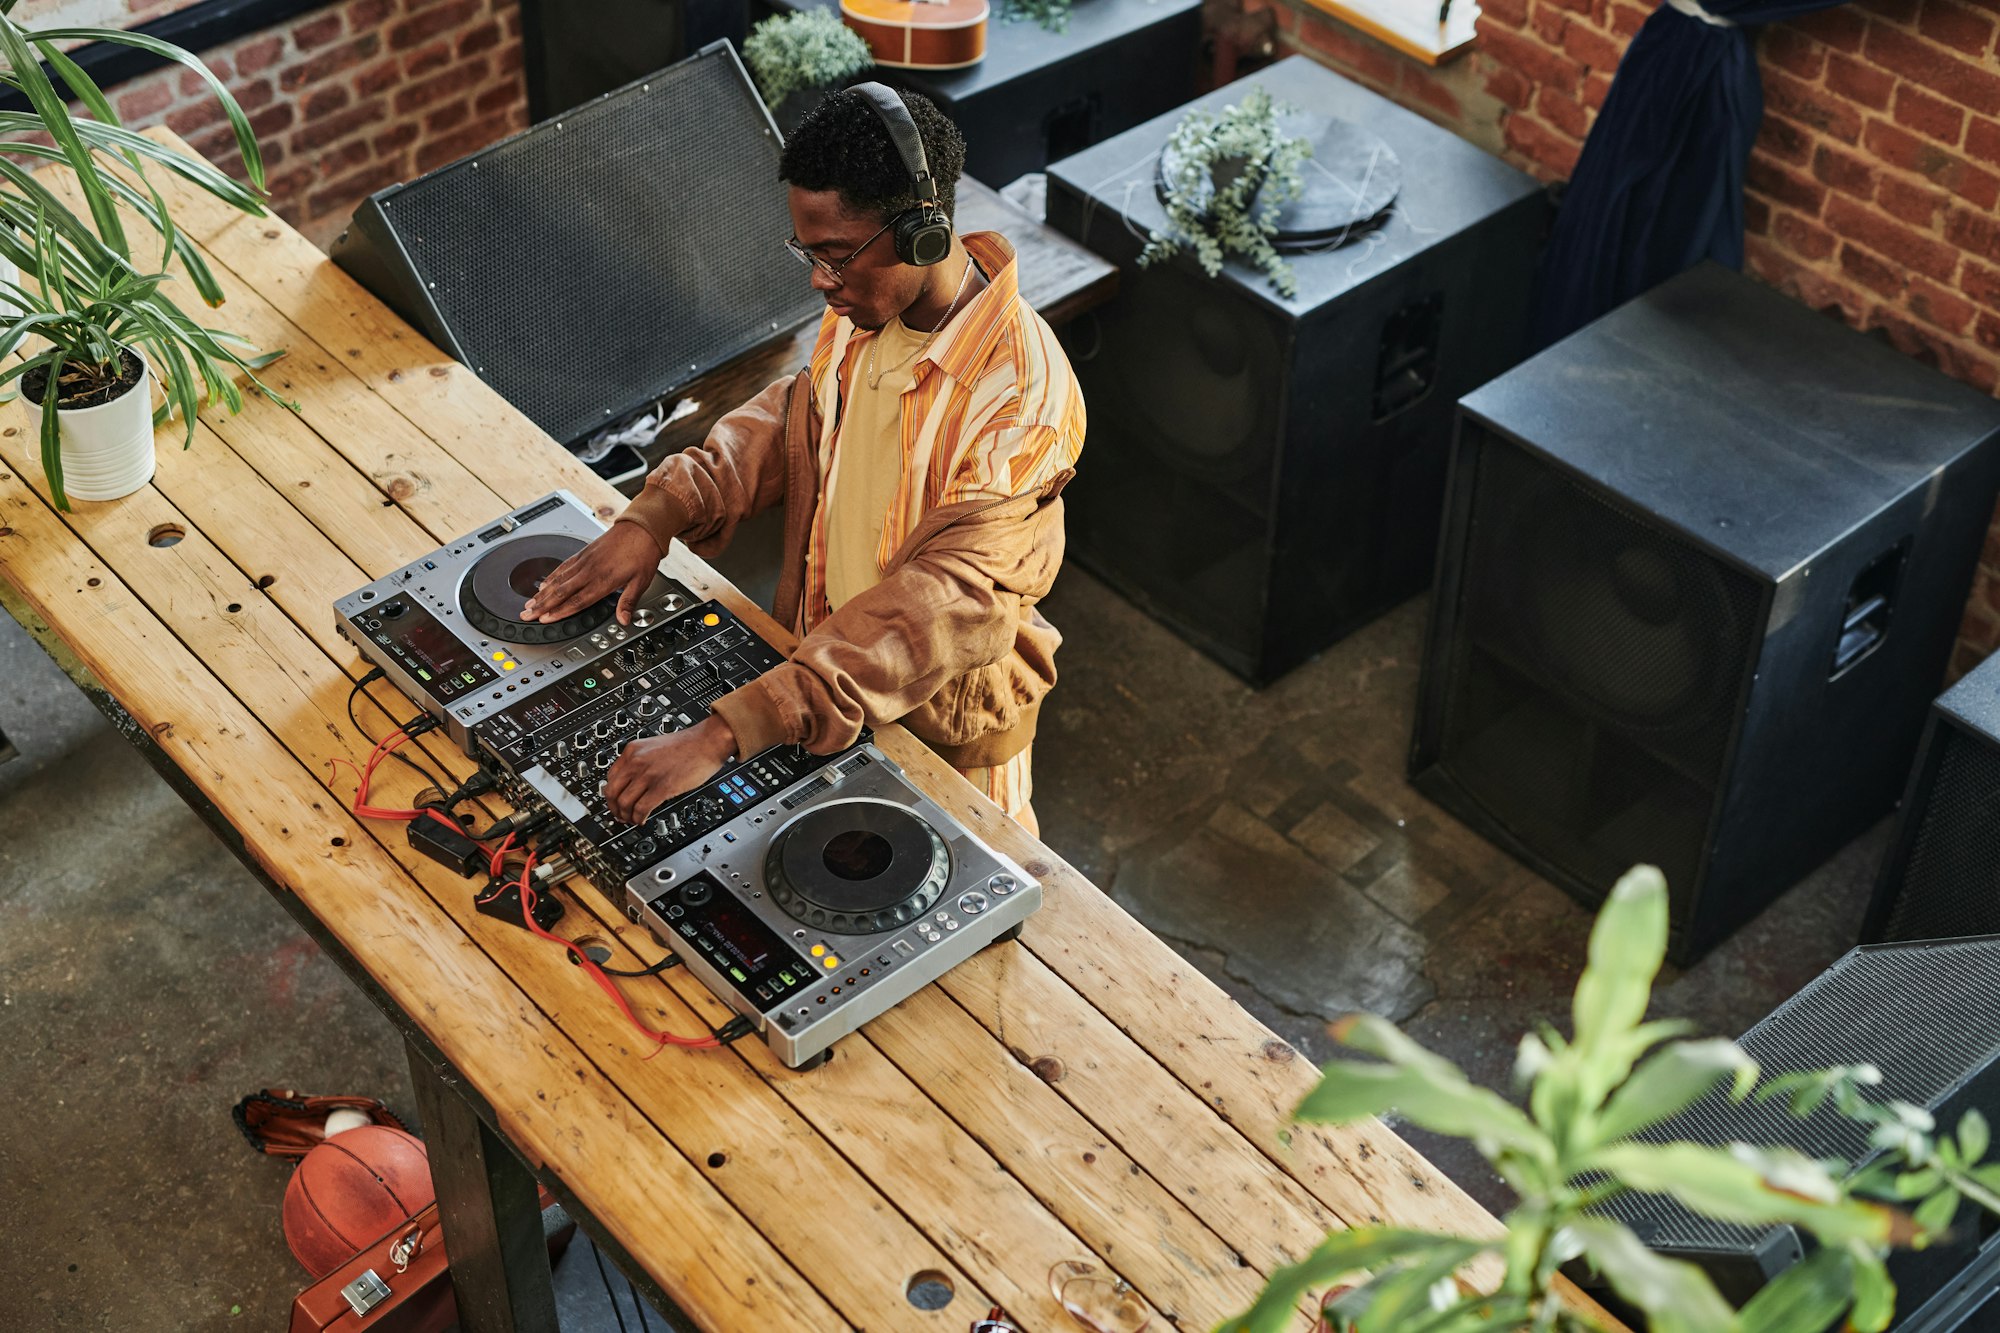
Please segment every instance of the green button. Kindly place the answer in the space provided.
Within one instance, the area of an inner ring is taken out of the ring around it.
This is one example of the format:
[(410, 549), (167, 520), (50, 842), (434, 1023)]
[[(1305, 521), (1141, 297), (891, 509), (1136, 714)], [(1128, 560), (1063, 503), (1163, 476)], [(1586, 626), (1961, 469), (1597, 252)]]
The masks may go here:
[(586, 677), (582, 683), (583, 687), (588, 690), (596, 688), (597, 680), (593, 677)]
[(432, 679), (431, 673), (423, 668), (419, 667), (416, 672), (422, 680), (427, 682)]
[(738, 968), (732, 967), (729, 969), (731, 977), (739, 982), (746, 982), (747, 978), (746, 974)]
[(789, 971), (781, 970), (778, 976), (780, 982), (784, 985), (789, 986), (795, 984), (795, 978)]

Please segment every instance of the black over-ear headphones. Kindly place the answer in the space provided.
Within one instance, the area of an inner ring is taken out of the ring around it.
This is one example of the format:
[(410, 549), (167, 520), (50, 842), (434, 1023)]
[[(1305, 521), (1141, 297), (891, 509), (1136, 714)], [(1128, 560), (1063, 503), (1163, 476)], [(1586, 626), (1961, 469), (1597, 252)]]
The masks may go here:
[(912, 178), (918, 205), (895, 219), (891, 228), (894, 251), (901, 262), (916, 266), (929, 266), (944, 260), (951, 251), (952, 227), (942, 210), (917, 127), (902, 99), (892, 90), (877, 81), (855, 85), (854, 90), (865, 97), (886, 128)]

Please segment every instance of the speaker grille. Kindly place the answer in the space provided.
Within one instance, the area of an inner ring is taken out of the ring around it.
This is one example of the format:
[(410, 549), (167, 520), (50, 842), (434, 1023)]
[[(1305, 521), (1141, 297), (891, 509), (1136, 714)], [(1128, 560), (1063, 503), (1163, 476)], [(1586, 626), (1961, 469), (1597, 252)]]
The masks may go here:
[(1989, 740), (1969, 733), (1942, 721), (1936, 734), (1943, 750), (1935, 777), (1924, 796), (1919, 827), (1902, 873), (1883, 939), (1912, 940), (2000, 933), (2000, 750)]
[(1515, 445), (1465, 423), (1478, 442), (1469, 534), (1458, 608), (1463, 621), (1449, 654), (1439, 767), (1491, 818), (1573, 877), (1602, 891), (1635, 861), (1660, 865), (1680, 902), (1693, 891), (1746, 672), (1759, 637), (1753, 630), (1762, 595), (1757, 584), (1644, 517), (1573, 480)]
[(443, 322), (480, 376), (558, 440), (573, 442), (811, 315), (818, 303), (801, 268), (781, 248), (791, 226), (777, 170), (779, 141), (732, 51), (722, 45), (383, 196), (382, 203)]
[[(1964, 1083), (2000, 1056), (2000, 1008), (1990, 1000), (2000, 983), (2000, 937), (1913, 945), (1875, 946), (1854, 950), (1743, 1036), (1739, 1043), (1770, 1076), (1840, 1064), (1873, 1063), (1885, 1081), (1869, 1095), (1876, 1100), (1896, 1099), (1936, 1110)], [(1719, 1089), (1637, 1138), (1650, 1142), (1686, 1141), (1714, 1145), (1736, 1142), (1791, 1147), (1816, 1158), (1834, 1158), (1857, 1166), (1868, 1153), (1866, 1129), (1826, 1107), (1801, 1120), (1778, 1104), (1732, 1103)], [(1608, 1201), (1600, 1211), (1624, 1222), (1655, 1249), (1704, 1251), (1753, 1251), (1775, 1228), (1758, 1230), (1714, 1222), (1661, 1195), (1630, 1194)], [(1956, 1115), (1945, 1117), (1946, 1127), (1955, 1127)]]

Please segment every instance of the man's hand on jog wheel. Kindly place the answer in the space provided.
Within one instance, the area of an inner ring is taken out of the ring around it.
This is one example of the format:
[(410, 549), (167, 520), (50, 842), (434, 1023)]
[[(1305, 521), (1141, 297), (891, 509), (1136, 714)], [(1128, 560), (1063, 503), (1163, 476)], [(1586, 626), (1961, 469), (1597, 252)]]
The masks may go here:
[(636, 523), (620, 521), (546, 576), (521, 611), (521, 620), (548, 623), (574, 615), (606, 596), (622, 589), (615, 612), (618, 623), (630, 625), (634, 608), (649, 585), (664, 554), (650, 533)]

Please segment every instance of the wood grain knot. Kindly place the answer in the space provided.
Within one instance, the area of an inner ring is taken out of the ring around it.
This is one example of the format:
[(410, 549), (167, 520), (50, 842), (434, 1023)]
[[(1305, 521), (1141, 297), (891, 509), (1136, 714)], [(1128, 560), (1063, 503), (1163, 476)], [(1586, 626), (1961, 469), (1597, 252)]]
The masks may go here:
[(387, 378), (392, 383), (401, 383), (404, 377), (403, 373), (400, 369), (389, 371)]
[(12, 438), (18, 434), (18, 428), (10, 426), (5, 428), (4, 431), (0, 431), (0, 435), (3, 435), (8, 438)]
[(281, 232), (275, 228), (268, 228), (262, 231), (263, 238), (267, 240), (276, 240), (280, 238)]
[(419, 489), (416, 483), (407, 477), (397, 477), (390, 480), (384, 488), (386, 494), (392, 499), (399, 502), (406, 501), (413, 497)]
[(2, 538), (14, 535), (14, 530), (8, 526), (0, 526), (0, 538)]
[[(102, 582), (101, 578), (97, 577), (92, 577), (86, 580), (87, 586), (93, 588), (101, 586)], [(1, 534), (10, 530), (0, 530)]]
[(428, 372), (431, 377), (436, 378), (446, 378), (450, 373), (450, 367), (443, 365), (437, 365), (430, 368)]
[(1059, 1058), (1052, 1056), (1041, 1056), (1029, 1063), (1032, 1071), (1045, 1082), (1052, 1085), (1060, 1082), (1066, 1075), (1065, 1065)]
[(256, 586), (260, 589), (267, 589), (274, 585), (277, 580), (275, 575), (267, 574), (259, 577), (256, 581)]
[(720, 1168), (726, 1164), (728, 1158), (724, 1152), (713, 1152), (706, 1158), (707, 1164), (710, 1168)]
[(1263, 1042), (1262, 1051), (1263, 1058), (1273, 1063), (1283, 1064), (1291, 1062), (1297, 1053), (1286, 1043), (1276, 1038)]

